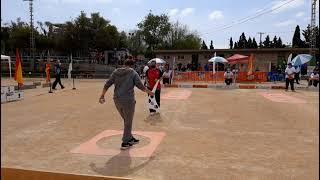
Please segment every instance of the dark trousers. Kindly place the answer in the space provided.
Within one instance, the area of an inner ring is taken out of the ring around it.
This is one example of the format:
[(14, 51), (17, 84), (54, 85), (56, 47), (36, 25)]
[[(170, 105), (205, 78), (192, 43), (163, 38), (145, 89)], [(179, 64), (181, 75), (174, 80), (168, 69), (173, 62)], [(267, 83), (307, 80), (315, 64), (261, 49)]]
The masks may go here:
[[(160, 98), (161, 90), (158, 90), (158, 88), (155, 92), (155, 98), (158, 105), (160, 108)], [(151, 109), (148, 110), (151, 112), (157, 112), (155, 110)], [(153, 90), (149, 88), (147, 88), (150, 90)]]
[(300, 76), (299, 78), (299, 73), (296, 73), (294, 76), (295, 79), (297, 84), (299, 84)]
[(61, 77), (60, 76), (56, 76), (56, 78), (52, 86), (53, 89), (55, 89), (58, 82), (59, 84), (61, 87), (61, 88), (65, 88), (64, 87), (61, 82)]
[(294, 79), (292, 79), (286, 78), (286, 90), (288, 90), (289, 84), (290, 82), (291, 90), (294, 90)]
[(170, 79), (168, 78), (163, 78), (163, 84), (170, 84)]
[(225, 81), (226, 85), (230, 85), (232, 83), (232, 79), (231, 78), (229, 79), (225, 79)]
[(123, 143), (128, 143), (132, 138), (132, 125), (135, 109), (136, 101), (122, 101), (114, 100), (116, 107), (121, 116), (124, 121), (124, 126), (123, 135), (122, 139)]
[(309, 86), (313, 85), (314, 87), (318, 87), (317, 86), (319, 82), (318, 80), (309, 80)]

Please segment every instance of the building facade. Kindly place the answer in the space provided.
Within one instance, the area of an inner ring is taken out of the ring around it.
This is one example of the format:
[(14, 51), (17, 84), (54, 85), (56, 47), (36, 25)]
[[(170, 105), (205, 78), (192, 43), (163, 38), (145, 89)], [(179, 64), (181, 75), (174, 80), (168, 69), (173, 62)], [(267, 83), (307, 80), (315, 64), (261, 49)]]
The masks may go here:
[[(227, 58), (235, 54), (239, 54), (249, 56), (252, 54), (255, 56), (254, 66), (254, 70), (266, 72), (270, 71), (272, 66), (276, 66), (280, 62), (287, 61), (288, 56), (292, 53), (293, 55), (302, 54), (310, 54), (310, 48), (270, 48), (266, 49), (223, 49), (201, 50), (155, 50), (156, 57), (163, 59), (169, 63), (171, 67), (175, 58), (175, 65), (181, 63), (182, 65), (193, 64), (200, 64), (202, 68), (208, 61), (216, 52), (216, 55), (222, 57)], [(239, 64), (240, 71), (247, 71), (247, 64)], [(316, 55), (316, 59), (319, 60), (319, 49), (314, 49)]]

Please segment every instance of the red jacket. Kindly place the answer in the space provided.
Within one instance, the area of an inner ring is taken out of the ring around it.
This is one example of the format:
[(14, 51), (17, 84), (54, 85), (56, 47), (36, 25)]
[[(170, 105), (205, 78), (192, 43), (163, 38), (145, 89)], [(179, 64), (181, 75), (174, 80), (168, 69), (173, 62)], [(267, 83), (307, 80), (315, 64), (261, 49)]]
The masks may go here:
[[(147, 70), (146, 74), (148, 81), (148, 87), (149, 89), (153, 89), (154, 85), (156, 84), (156, 80), (161, 78), (162, 74), (162, 73), (159, 69), (155, 68), (153, 68), (148, 70)], [(157, 88), (159, 90), (161, 89), (161, 85), (159, 82)]]

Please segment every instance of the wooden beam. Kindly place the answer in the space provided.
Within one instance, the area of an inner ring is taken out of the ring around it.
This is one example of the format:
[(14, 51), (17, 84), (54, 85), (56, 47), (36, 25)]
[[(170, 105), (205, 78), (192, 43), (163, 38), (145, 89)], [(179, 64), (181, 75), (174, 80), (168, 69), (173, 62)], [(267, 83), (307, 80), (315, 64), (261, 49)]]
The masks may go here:
[(52, 172), (40, 171), (30, 170), (11, 168), (1, 168), (1, 179), (8, 180), (131, 180), (130, 178), (126, 178), (107, 176), (96, 176), (92, 175), (76, 174), (69, 174), (58, 172)]

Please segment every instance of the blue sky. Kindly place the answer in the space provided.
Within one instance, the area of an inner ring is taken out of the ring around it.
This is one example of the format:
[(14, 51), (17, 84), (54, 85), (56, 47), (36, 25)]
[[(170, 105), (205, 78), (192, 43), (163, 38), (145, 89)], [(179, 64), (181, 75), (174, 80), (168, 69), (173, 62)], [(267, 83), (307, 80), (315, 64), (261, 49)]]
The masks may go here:
[[(178, 21), (188, 26), (190, 30), (197, 31), (201, 38), (205, 40), (208, 46), (210, 45), (210, 40), (213, 40), (214, 48), (227, 48), (229, 43), (229, 38), (232, 37), (234, 41), (238, 40), (241, 33), (245, 32), (246, 36), (254, 37), (259, 41), (259, 36), (256, 32), (265, 32), (271, 36), (277, 35), (281, 37), (284, 43), (290, 43), (292, 38), (293, 32), (296, 25), (300, 25), (300, 29), (304, 29), (310, 21), (311, 7), (311, 0), (223, 0), (225, 1), (217, 0), (154, 0), (34, 0), (34, 15), (35, 21), (48, 21), (56, 23), (61, 23), (76, 18), (82, 10), (88, 14), (94, 12), (98, 12), (105, 18), (111, 21), (111, 23), (117, 26), (119, 30), (129, 31), (137, 28), (136, 26), (151, 9), (154, 14), (165, 13), (169, 15), (172, 22)], [(1, 0), (1, 14), (2, 24), (15, 20), (19, 17), (24, 21), (29, 21), (29, 10), (28, 3), (21, 0)], [(245, 18), (261, 14), (263, 14), (244, 23), (238, 23)], [(317, 6), (319, 10), (319, 2)]]

